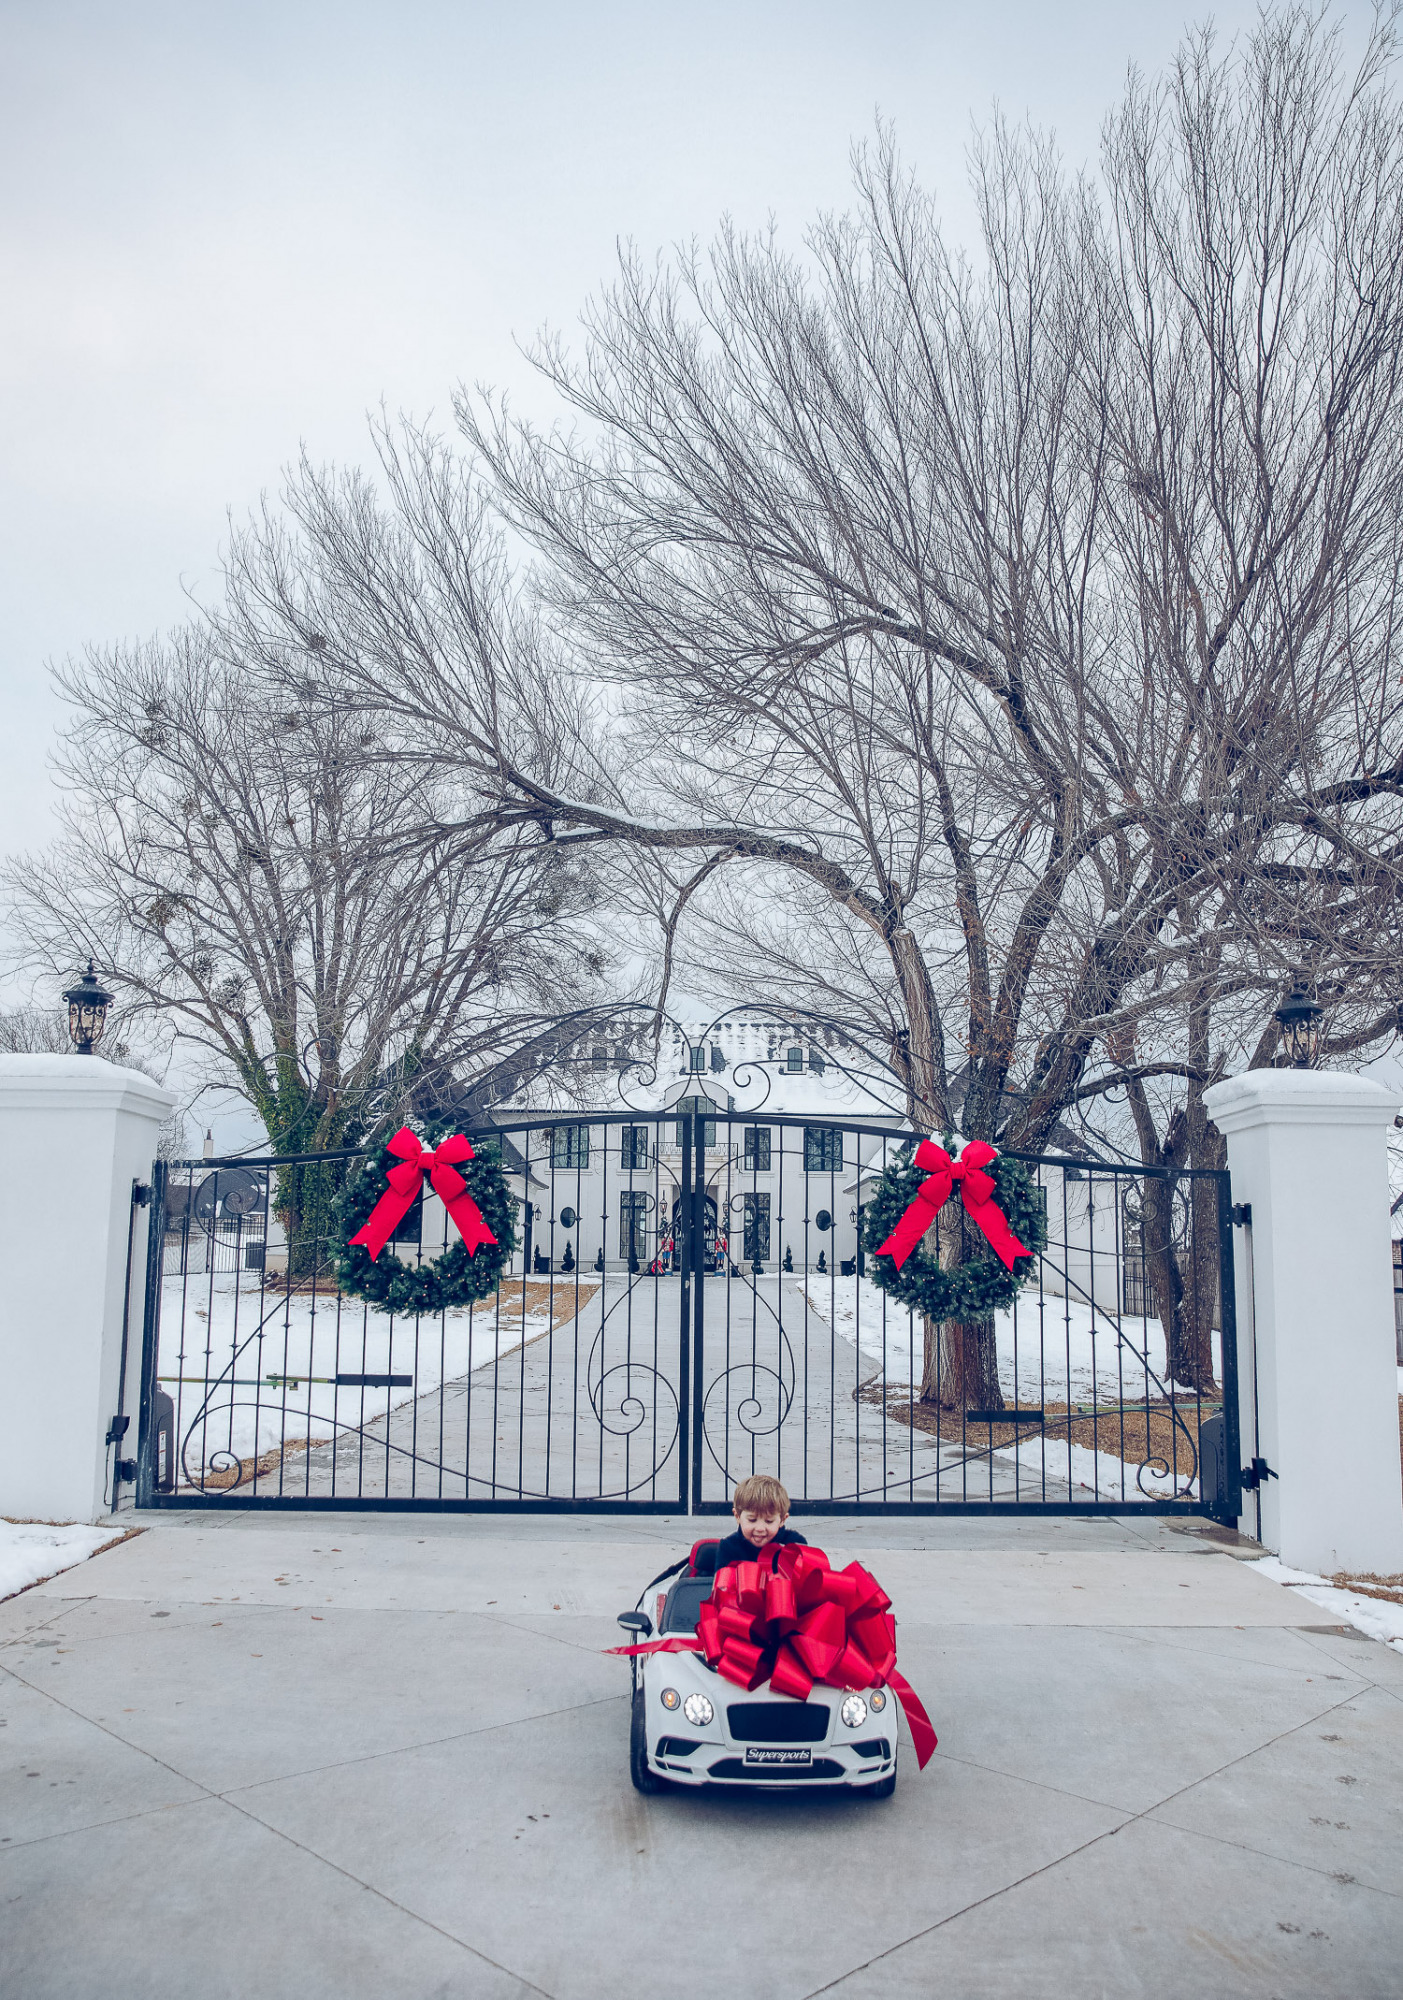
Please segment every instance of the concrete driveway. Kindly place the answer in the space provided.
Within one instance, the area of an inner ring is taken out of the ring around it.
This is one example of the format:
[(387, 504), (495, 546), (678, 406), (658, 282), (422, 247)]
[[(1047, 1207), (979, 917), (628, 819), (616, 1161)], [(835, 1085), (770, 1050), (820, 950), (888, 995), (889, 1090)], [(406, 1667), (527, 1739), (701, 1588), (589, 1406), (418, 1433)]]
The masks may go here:
[(1318, 1622), (1328, 1615), (1255, 1574), (1218, 1541), (1152, 1521), (795, 1521), (836, 1559), (867, 1561), (897, 1602), (901, 1667), (926, 1699), (942, 1743), (924, 1775), (908, 1754), (893, 1800), (633, 1794), (626, 1775), (627, 1664), (600, 1651), (619, 1639), (612, 1616), (705, 1525), (660, 1520), (240, 1514), (153, 1515), (143, 1536), (0, 1606), (0, 1992), (9, 2000), (329, 1998), (602, 2000), (930, 1996), (1380, 1996), (1403, 1993), (1403, 1654)]

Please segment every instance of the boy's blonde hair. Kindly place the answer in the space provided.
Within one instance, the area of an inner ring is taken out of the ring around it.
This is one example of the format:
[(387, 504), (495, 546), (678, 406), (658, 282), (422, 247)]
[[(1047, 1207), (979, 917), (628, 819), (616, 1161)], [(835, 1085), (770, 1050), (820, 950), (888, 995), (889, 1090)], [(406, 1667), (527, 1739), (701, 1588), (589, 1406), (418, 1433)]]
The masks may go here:
[(786, 1518), (790, 1510), (789, 1495), (779, 1480), (767, 1475), (752, 1475), (740, 1481), (734, 1490), (733, 1512), (737, 1518), (746, 1511), (765, 1516), (777, 1513)]

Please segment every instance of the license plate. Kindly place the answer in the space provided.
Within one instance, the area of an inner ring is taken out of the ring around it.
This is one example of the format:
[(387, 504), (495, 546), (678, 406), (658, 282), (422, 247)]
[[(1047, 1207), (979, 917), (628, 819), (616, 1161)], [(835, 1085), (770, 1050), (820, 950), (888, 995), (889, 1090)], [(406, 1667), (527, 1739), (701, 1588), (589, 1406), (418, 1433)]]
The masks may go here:
[(747, 1765), (790, 1766), (809, 1766), (812, 1762), (812, 1751), (808, 1748), (761, 1748), (747, 1747), (744, 1760)]

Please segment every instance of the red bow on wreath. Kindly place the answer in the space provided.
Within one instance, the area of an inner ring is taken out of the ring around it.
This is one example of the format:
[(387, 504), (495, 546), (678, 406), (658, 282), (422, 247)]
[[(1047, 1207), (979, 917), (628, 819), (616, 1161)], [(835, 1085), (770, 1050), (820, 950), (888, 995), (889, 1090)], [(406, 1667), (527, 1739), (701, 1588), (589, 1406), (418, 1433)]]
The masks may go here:
[(959, 1183), (964, 1208), (1008, 1270), (1017, 1256), (1032, 1254), (1013, 1233), (1007, 1219), (993, 1199), (997, 1184), (984, 1169), (998, 1157), (995, 1148), (982, 1141), (965, 1146), (958, 1161), (929, 1139), (918, 1146), (913, 1164), (930, 1172), (930, 1177), (920, 1186), (907, 1209), (876, 1254), (891, 1255), (899, 1271)]
[(890, 1613), (891, 1602), (873, 1576), (855, 1561), (836, 1572), (819, 1548), (789, 1544), (762, 1549), (758, 1560), (725, 1567), (717, 1573), (711, 1596), (700, 1606), (696, 1635), (678, 1635), (608, 1651), (628, 1656), (662, 1652), (701, 1651), (720, 1675), (750, 1692), (768, 1681), (775, 1692), (805, 1701), (816, 1682), (854, 1692), (884, 1684), (894, 1690), (907, 1716), (919, 1765), (924, 1768), (938, 1741), (923, 1703), (896, 1668), (895, 1622)]
[(379, 1199), (361, 1229), (348, 1240), (351, 1245), (363, 1245), (373, 1262), (421, 1191), (423, 1177), (427, 1174), (434, 1192), (439, 1195), (471, 1254), (481, 1245), (497, 1243), (453, 1163), (470, 1161), (476, 1156), (467, 1138), (459, 1133), (443, 1140), (435, 1150), (426, 1149), (409, 1127), (402, 1127), (388, 1140), (386, 1149), (402, 1162), (387, 1169), (388, 1189)]

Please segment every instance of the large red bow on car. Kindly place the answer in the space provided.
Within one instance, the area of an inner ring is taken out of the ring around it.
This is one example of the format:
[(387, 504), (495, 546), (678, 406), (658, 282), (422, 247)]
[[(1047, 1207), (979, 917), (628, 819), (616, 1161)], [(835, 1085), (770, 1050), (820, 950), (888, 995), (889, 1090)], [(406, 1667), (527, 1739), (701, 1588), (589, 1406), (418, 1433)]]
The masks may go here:
[(997, 1184), (984, 1169), (998, 1157), (996, 1150), (985, 1142), (972, 1142), (964, 1147), (957, 1161), (930, 1139), (919, 1144), (913, 1163), (931, 1175), (918, 1189), (906, 1211), (875, 1254), (891, 1256), (899, 1271), (959, 1184), (965, 1210), (982, 1232), (1006, 1268), (1011, 1269), (1015, 1258), (1032, 1254), (1015, 1236), (1004, 1214), (993, 1200)]
[(701, 1651), (720, 1675), (750, 1692), (768, 1681), (775, 1692), (805, 1701), (815, 1682), (856, 1692), (884, 1684), (891, 1687), (906, 1713), (919, 1765), (924, 1767), (938, 1742), (924, 1705), (896, 1668), (895, 1625), (888, 1598), (872, 1575), (855, 1561), (836, 1572), (821, 1549), (795, 1544), (770, 1544), (756, 1560), (725, 1567), (717, 1573), (711, 1596), (700, 1606), (696, 1635), (677, 1635), (611, 1651), (626, 1655), (673, 1651)]
[(434, 1150), (426, 1149), (409, 1127), (402, 1127), (388, 1140), (386, 1149), (401, 1162), (387, 1169), (388, 1186), (360, 1230), (349, 1239), (350, 1245), (363, 1245), (374, 1261), (418, 1196), (425, 1176), (442, 1200), (472, 1255), (480, 1244), (497, 1243), (453, 1163), (470, 1161), (476, 1156), (467, 1138), (459, 1133), (446, 1138)]

